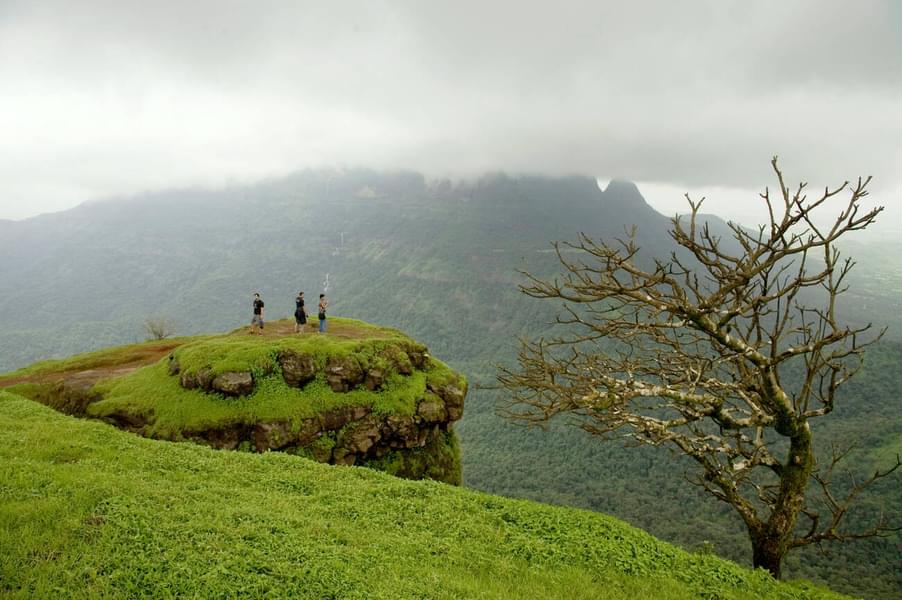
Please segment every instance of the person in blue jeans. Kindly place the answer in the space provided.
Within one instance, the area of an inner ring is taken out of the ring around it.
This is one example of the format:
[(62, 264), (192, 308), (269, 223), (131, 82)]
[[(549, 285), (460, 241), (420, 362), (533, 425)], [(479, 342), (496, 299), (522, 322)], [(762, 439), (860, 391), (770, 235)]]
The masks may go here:
[(326, 311), (328, 304), (325, 294), (320, 294), (319, 299), (318, 309), (319, 327), (319, 332), (322, 333), (326, 332), (327, 326), (327, 322)]

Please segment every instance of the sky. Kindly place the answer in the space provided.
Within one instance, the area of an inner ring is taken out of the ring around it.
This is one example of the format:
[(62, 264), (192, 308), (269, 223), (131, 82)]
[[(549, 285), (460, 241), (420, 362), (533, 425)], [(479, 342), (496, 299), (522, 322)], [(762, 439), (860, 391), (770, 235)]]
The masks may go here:
[(149, 190), (246, 182), (309, 167), (359, 166), (380, 169), (414, 169), (436, 177), (473, 177), (487, 171), (556, 175), (575, 174), (635, 180), (651, 205), (668, 214), (684, 210), (683, 193), (707, 197), (706, 211), (744, 222), (760, 217), (759, 191), (774, 184), (769, 162), (777, 154), (789, 181), (807, 180), (814, 189), (873, 174), (872, 200), (887, 206), (883, 221), (902, 229), (902, 2), (869, 0), (625, 2), (417, 1), (266, 1), (0, 0), (0, 220), (65, 209), (87, 200), (126, 196)]

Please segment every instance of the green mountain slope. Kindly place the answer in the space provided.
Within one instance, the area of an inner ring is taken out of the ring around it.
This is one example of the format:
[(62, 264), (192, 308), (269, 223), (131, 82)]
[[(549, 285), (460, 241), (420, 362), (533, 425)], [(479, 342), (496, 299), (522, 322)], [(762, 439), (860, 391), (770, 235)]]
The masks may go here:
[(776, 583), (763, 572), (751, 572), (710, 555), (692, 555), (605, 515), (502, 498), (431, 482), (411, 482), (363, 469), (326, 466), (280, 453), (254, 455), (144, 439), (102, 424), (64, 416), (23, 398), (0, 391), (0, 593), (7, 597), (166, 597), (423, 598), (827, 598), (839, 596), (807, 586)]

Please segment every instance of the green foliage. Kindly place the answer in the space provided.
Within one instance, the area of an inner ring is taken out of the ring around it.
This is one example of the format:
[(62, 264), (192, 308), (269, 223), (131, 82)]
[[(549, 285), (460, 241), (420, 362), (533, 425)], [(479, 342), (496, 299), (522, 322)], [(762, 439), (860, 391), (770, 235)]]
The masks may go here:
[(220, 452), (189, 444), (175, 444), (141, 438), (95, 422), (73, 419), (11, 394), (0, 392), (0, 591), (6, 597), (109, 597), (154, 598), (185, 597), (403, 598), (749, 598), (832, 598), (836, 595), (803, 583), (785, 584), (717, 558), (688, 553), (605, 515), (497, 497), (433, 482), (410, 482), (365, 469), (329, 467), (281, 453), (255, 454)]

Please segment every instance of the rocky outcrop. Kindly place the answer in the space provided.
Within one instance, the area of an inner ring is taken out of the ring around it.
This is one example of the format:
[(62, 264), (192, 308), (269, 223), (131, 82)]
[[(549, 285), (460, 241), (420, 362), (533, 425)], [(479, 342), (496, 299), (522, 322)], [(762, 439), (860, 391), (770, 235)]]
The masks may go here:
[[(306, 455), (322, 462), (346, 465), (366, 465), (392, 454), (398, 455), (405, 466), (403, 477), (420, 478), (427, 475), (426, 470), (430, 470), (432, 478), (454, 482), (459, 480), (459, 463), (444, 474), (428, 461), (405, 461), (408, 452), (436, 452), (434, 445), (447, 443), (453, 421), (448, 416), (453, 412), (443, 398), (427, 391), (413, 415), (377, 415), (368, 406), (349, 406), (332, 409), (314, 417), (295, 422), (286, 421), (257, 423), (253, 425), (241, 424), (185, 433), (186, 438), (217, 448), (233, 450), (244, 448), (258, 452), (281, 451)], [(421, 470), (417, 471), (416, 464), (421, 464)]]
[[(233, 418), (218, 417), (202, 428), (159, 428), (153, 410), (142, 412), (127, 408), (103, 413), (102, 418), (121, 428), (152, 437), (176, 441), (189, 440), (219, 449), (261, 452), (277, 451), (296, 454), (331, 464), (371, 466), (410, 478), (428, 477), (454, 483), (460, 482), (460, 466), (452, 424), (462, 417), (467, 381), (430, 357), (426, 348), (410, 340), (364, 340), (335, 348), (331, 355), (315, 345), (275, 343), (270, 353), (229, 354), (220, 347), (206, 355), (195, 347), (188, 353), (172, 352), (165, 363), (165, 372), (183, 388), (216, 396), (226, 409), (234, 405), (232, 399), (244, 397), (252, 404), (265, 399), (283, 383), (294, 391), (287, 396), (297, 398), (299, 418), (284, 410), (278, 418), (258, 419), (253, 411), (238, 410)], [(343, 395), (356, 390), (353, 401), (321, 396), (326, 390)], [(316, 381), (316, 389), (306, 396), (306, 389)], [(55, 393), (62, 401), (73, 394)], [(246, 360), (246, 370), (235, 367)], [(84, 402), (100, 400), (97, 394)], [(267, 390), (263, 396), (256, 395), (259, 389)], [(190, 403), (192, 396), (185, 395), (184, 401)], [(206, 364), (197, 357), (208, 356)], [(336, 406), (324, 409), (332, 401)]]
[(387, 375), (383, 369), (377, 367), (377, 368), (368, 369), (364, 382), (365, 387), (370, 391), (378, 391), (384, 385)]
[(413, 371), (413, 364), (409, 354), (396, 346), (388, 346), (380, 352), (380, 357), (384, 359), (393, 367), (395, 371), (403, 375), (411, 375)]
[[(393, 373), (409, 376), (416, 370), (424, 370), (428, 365), (429, 356), (425, 349), (415, 346), (405, 350), (396, 346), (386, 346), (379, 355), (382, 362), (365, 369), (354, 355), (328, 357), (323, 368), (319, 368), (313, 355), (292, 350), (279, 350), (275, 360), (286, 384), (291, 387), (302, 388), (322, 374), (324, 380), (334, 392), (345, 393), (362, 386), (369, 391), (379, 391)], [(231, 372), (215, 375), (210, 366), (184, 372), (176, 356), (170, 356), (168, 366), (169, 375), (180, 377), (180, 385), (186, 389), (196, 389), (233, 397), (252, 394), (255, 388), (254, 375), (250, 372)]]
[[(346, 329), (339, 335), (251, 339), (243, 330), (223, 336), (206, 336), (158, 347), (145, 359), (105, 367), (59, 372), (12, 381), (31, 384), (29, 397), (69, 414), (97, 419), (150, 438), (201, 443), (219, 449), (262, 452), (279, 451), (301, 455), (326, 463), (368, 466), (411, 478), (428, 477), (454, 483), (460, 482), (460, 464), (453, 424), (462, 417), (466, 380), (429, 355), (426, 347), (393, 330), (337, 320)], [(130, 377), (136, 377), (134, 390), (129, 385)], [(167, 391), (156, 395), (153, 385)], [(193, 393), (171, 389), (173, 384)], [(95, 385), (102, 380), (112, 384)]]
[[(428, 476), (446, 481), (459, 482), (460, 474), (455, 452), (448, 449), (449, 440), (454, 440), (453, 423), (461, 418), (466, 390), (465, 380), (446, 369), (434, 371), (426, 348), (415, 344), (395, 344), (362, 354), (344, 353), (318, 359), (313, 354), (284, 348), (275, 353), (274, 363), (285, 384), (293, 388), (303, 388), (313, 381), (319, 380), (335, 393), (343, 394), (356, 389), (377, 393), (384, 389), (393, 376), (409, 377), (418, 372), (425, 372), (425, 385), (410, 414), (378, 414), (367, 404), (335, 407), (308, 418), (235, 424), (201, 431), (182, 432), (183, 437), (218, 448), (251, 450), (257, 452), (280, 451), (304, 455), (322, 462), (347, 465), (364, 465), (382, 463), (400, 468), (402, 476), (416, 478)], [(254, 374), (247, 372), (229, 372), (214, 376), (212, 367), (203, 367), (187, 373), (174, 357), (169, 364), (169, 374), (179, 377), (182, 387), (233, 397), (252, 394), (255, 388)], [(444, 467), (439, 467), (426, 456), (441, 456)]]

